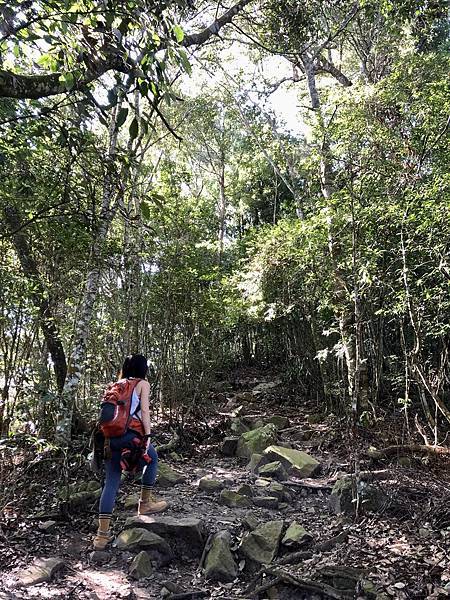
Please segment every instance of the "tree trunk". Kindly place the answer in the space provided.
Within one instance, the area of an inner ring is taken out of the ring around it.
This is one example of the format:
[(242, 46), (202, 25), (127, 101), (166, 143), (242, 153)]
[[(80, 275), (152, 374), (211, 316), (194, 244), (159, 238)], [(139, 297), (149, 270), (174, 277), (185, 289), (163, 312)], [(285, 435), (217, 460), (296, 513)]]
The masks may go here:
[(48, 293), (43, 283), (36, 263), (29, 245), (19, 212), (14, 205), (10, 204), (3, 209), (5, 222), (12, 238), (14, 247), (24, 273), (34, 283), (34, 290), (31, 295), (32, 302), (39, 312), (39, 323), (49, 352), (52, 359), (58, 391), (62, 391), (66, 377), (67, 367), (65, 354)]
[(322, 142), (320, 150), (320, 175), (321, 191), (326, 203), (326, 218), (328, 233), (328, 247), (333, 269), (333, 279), (334, 293), (338, 307), (337, 315), (346, 363), (349, 395), (354, 419), (357, 419), (359, 410), (357, 391), (355, 387), (355, 380), (359, 377), (360, 361), (357, 361), (355, 327), (355, 318), (354, 309), (349, 301), (350, 296), (345, 279), (345, 275), (339, 265), (342, 258), (342, 249), (335, 236), (333, 207), (330, 201), (334, 191), (334, 181), (331, 155), (328, 137), (322, 111), (320, 98), (316, 83), (316, 74), (312, 58), (301, 56), (301, 62), (305, 74), (312, 107), (316, 114), (317, 124), (322, 137)]
[(106, 165), (102, 196), (102, 203), (98, 221), (98, 226), (93, 238), (88, 265), (88, 271), (83, 298), (75, 319), (74, 334), (66, 378), (62, 392), (60, 396), (59, 411), (56, 429), (56, 439), (62, 446), (67, 445), (71, 435), (72, 419), (76, 395), (81, 378), (86, 354), (86, 347), (96, 299), (99, 287), (102, 270), (101, 254), (110, 226), (115, 214), (116, 206), (114, 199), (114, 170), (118, 130), (116, 126), (116, 119), (121, 104), (119, 101), (112, 115), (109, 130), (109, 145), (106, 160)]
[(219, 209), (219, 223), (218, 246), (218, 264), (221, 265), (224, 246), (225, 229), (226, 219), (226, 204), (225, 181), (225, 156), (223, 150), (221, 150), (220, 159), (219, 192), (220, 190)]

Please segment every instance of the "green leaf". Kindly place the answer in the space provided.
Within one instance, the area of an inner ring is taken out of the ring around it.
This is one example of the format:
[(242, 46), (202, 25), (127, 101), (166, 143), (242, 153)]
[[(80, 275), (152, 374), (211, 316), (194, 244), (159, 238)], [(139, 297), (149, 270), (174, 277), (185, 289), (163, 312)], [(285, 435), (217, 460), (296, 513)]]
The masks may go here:
[(129, 129), (129, 131), (130, 139), (133, 140), (138, 136), (139, 128), (138, 122), (136, 116), (131, 123)]
[(68, 73), (64, 73), (60, 75), (59, 80), (65, 87), (68, 90), (72, 89), (74, 85), (75, 81), (75, 79), (73, 73), (69, 72)]
[(117, 118), (116, 124), (117, 128), (119, 128), (125, 123), (128, 113), (128, 108), (121, 108), (119, 111)]
[(190, 76), (192, 72), (192, 68), (187, 55), (186, 51), (183, 49), (179, 49), (178, 54), (179, 52), (179, 57), (183, 70)]
[(173, 30), (174, 33), (178, 43), (180, 43), (183, 41), (184, 37), (184, 32), (180, 26), (178, 25), (174, 25)]
[(149, 220), (151, 216), (151, 213), (149, 204), (145, 201), (141, 201), (140, 207), (141, 209), (142, 216), (143, 216), (145, 220)]

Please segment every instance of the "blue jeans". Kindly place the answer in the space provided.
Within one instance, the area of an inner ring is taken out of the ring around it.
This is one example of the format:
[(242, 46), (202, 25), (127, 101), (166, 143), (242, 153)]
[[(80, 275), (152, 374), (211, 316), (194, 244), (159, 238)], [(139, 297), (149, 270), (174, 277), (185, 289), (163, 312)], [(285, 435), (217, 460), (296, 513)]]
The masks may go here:
[[(128, 432), (124, 435), (117, 438), (110, 438), (112, 458), (105, 461), (105, 482), (99, 504), (99, 514), (108, 514), (112, 513), (114, 507), (117, 494), (120, 486), (122, 470), (120, 465), (121, 451), (136, 435), (132, 432)], [(148, 486), (153, 486), (156, 480), (158, 465), (158, 456), (156, 451), (152, 444), (148, 445), (147, 453), (151, 459), (149, 465), (142, 460), (142, 467), (144, 467), (142, 479), (142, 484)]]

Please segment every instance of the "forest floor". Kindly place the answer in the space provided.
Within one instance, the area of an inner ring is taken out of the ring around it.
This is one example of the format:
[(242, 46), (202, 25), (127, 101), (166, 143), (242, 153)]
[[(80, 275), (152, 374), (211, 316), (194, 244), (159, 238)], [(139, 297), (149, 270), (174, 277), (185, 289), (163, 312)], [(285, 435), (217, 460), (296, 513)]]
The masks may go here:
[[(162, 462), (180, 475), (178, 484), (166, 478), (158, 492), (171, 504), (163, 515), (147, 518), (139, 526), (154, 531), (155, 522), (167, 530), (170, 556), (159, 548), (151, 556), (154, 564), (138, 580), (130, 575), (130, 565), (138, 552), (147, 546), (142, 543), (119, 548), (116, 541), (105, 553), (92, 553), (92, 540), (96, 525), (96, 500), (80, 493), (68, 507), (58, 500), (65, 469), (68, 465), (72, 494), (97, 478), (86, 468), (87, 445), (79, 446), (64, 462), (49, 450), (36, 455), (36, 445), (23, 444), (20, 453), (12, 440), (2, 445), (2, 479), (6, 486), (0, 493), (0, 600), (31, 598), (120, 599), (271, 598), (310, 598), (437, 599), (450, 597), (450, 457), (400, 451), (385, 459), (368, 458), (367, 449), (405, 444), (400, 418), (391, 422), (382, 419), (370, 430), (362, 430), (352, 442), (344, 419), (320, 414), (317, 406), (302, 404), (293, 390), (282, 385), (274, 375), (247, 371), (215, 386), (208, 396), (214, 411), (186, 421), (178, 447), (161, 453)], [(259, 425), (275, 415), (289, 419), (276, 433), (276, 442), (308, 453), (320, 462), (320, 470), (306, 480), (292, 474), (267, 492), (271, 481), (248, 470), (246, 459), (222, 455), (223, 438), (234, 434), (229, 431)], [(360, 514), (354, 515), (355, 502), (338, 513), (330, 507), (330, 492), (336, 480), (354, 472), (356, 464), (360, 472)], [(237, 572), (223, 582), (205, 579), (204, 568), (215, 532), (229, 531), (218, 567)], [(128, 480), (123, 483), (114, 516), (114, 533), (119, 536), (128, 518), (134, 515), (139, 483)], [(288, 525), (295, 521), (310, 534), (295, 543), (280, 543)], [(241, 542), (252, 535), (253, 551), (272, 552), (271, 561), (253, 561)], [(270, 521), (279, 527), (273, 549), (260, 526)], [(154, 431), (158, 442), (165, 443), (172, 435), (163, 422)], [(198, 486), (204, 476), (218, 481), (216, 490), (206, 490)], [(367, 487), (378, 498), (371, 510), (364, 510)], [(241, 496), (226, 500), (221, 489), (239, 491)], [(53, 564), (35, 562), (55, 558)], [(276, 502), (273, 489), (281, 491)], [(255, 499), (270, 496), (272, 501)], [(257, 506), (272, 503), (272, 508)]]

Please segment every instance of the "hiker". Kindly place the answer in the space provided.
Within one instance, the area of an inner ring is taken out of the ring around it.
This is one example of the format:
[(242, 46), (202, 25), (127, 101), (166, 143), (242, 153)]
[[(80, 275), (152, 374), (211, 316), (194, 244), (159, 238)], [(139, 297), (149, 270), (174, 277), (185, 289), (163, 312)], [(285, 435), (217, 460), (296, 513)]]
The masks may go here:
[[(107, 417), (110, 431), (114, 431), (110, 426), (117, 414), (125, 406), (129, 412), (125, 415), (124, 434), (117, 436), (105, 437), (105, 481), (99, 504), (99, 521), (98, 530), (94, 540), (94, 548), (102, 551), (113, 538), (109, 531), (112, 513), (121, 480), (122, 470), (132, 471), (143, 468), (141, 491), (138, 509), (138, 515), (162, 512), (167, 508), (167, 502), (156, 498), (152, 493), (157, 474), (158, 462), (157, 452), (150, 441), (150, 421), (149, 398), (150, 386), (146, 378), (148, 370), (147, 360), (143, 355), (136, 354), (127, 357), (124, 361), (119, 381), (110, 386), (111, 394), (116, 393), (116, 402), (109, 403), (106, 390), (102, 406), (114, 414)], [(126, 403), (117, 399), (118, 392), (126, 395)], [(102, 414), (100, 420), (100, 431), (102, 428)]]

